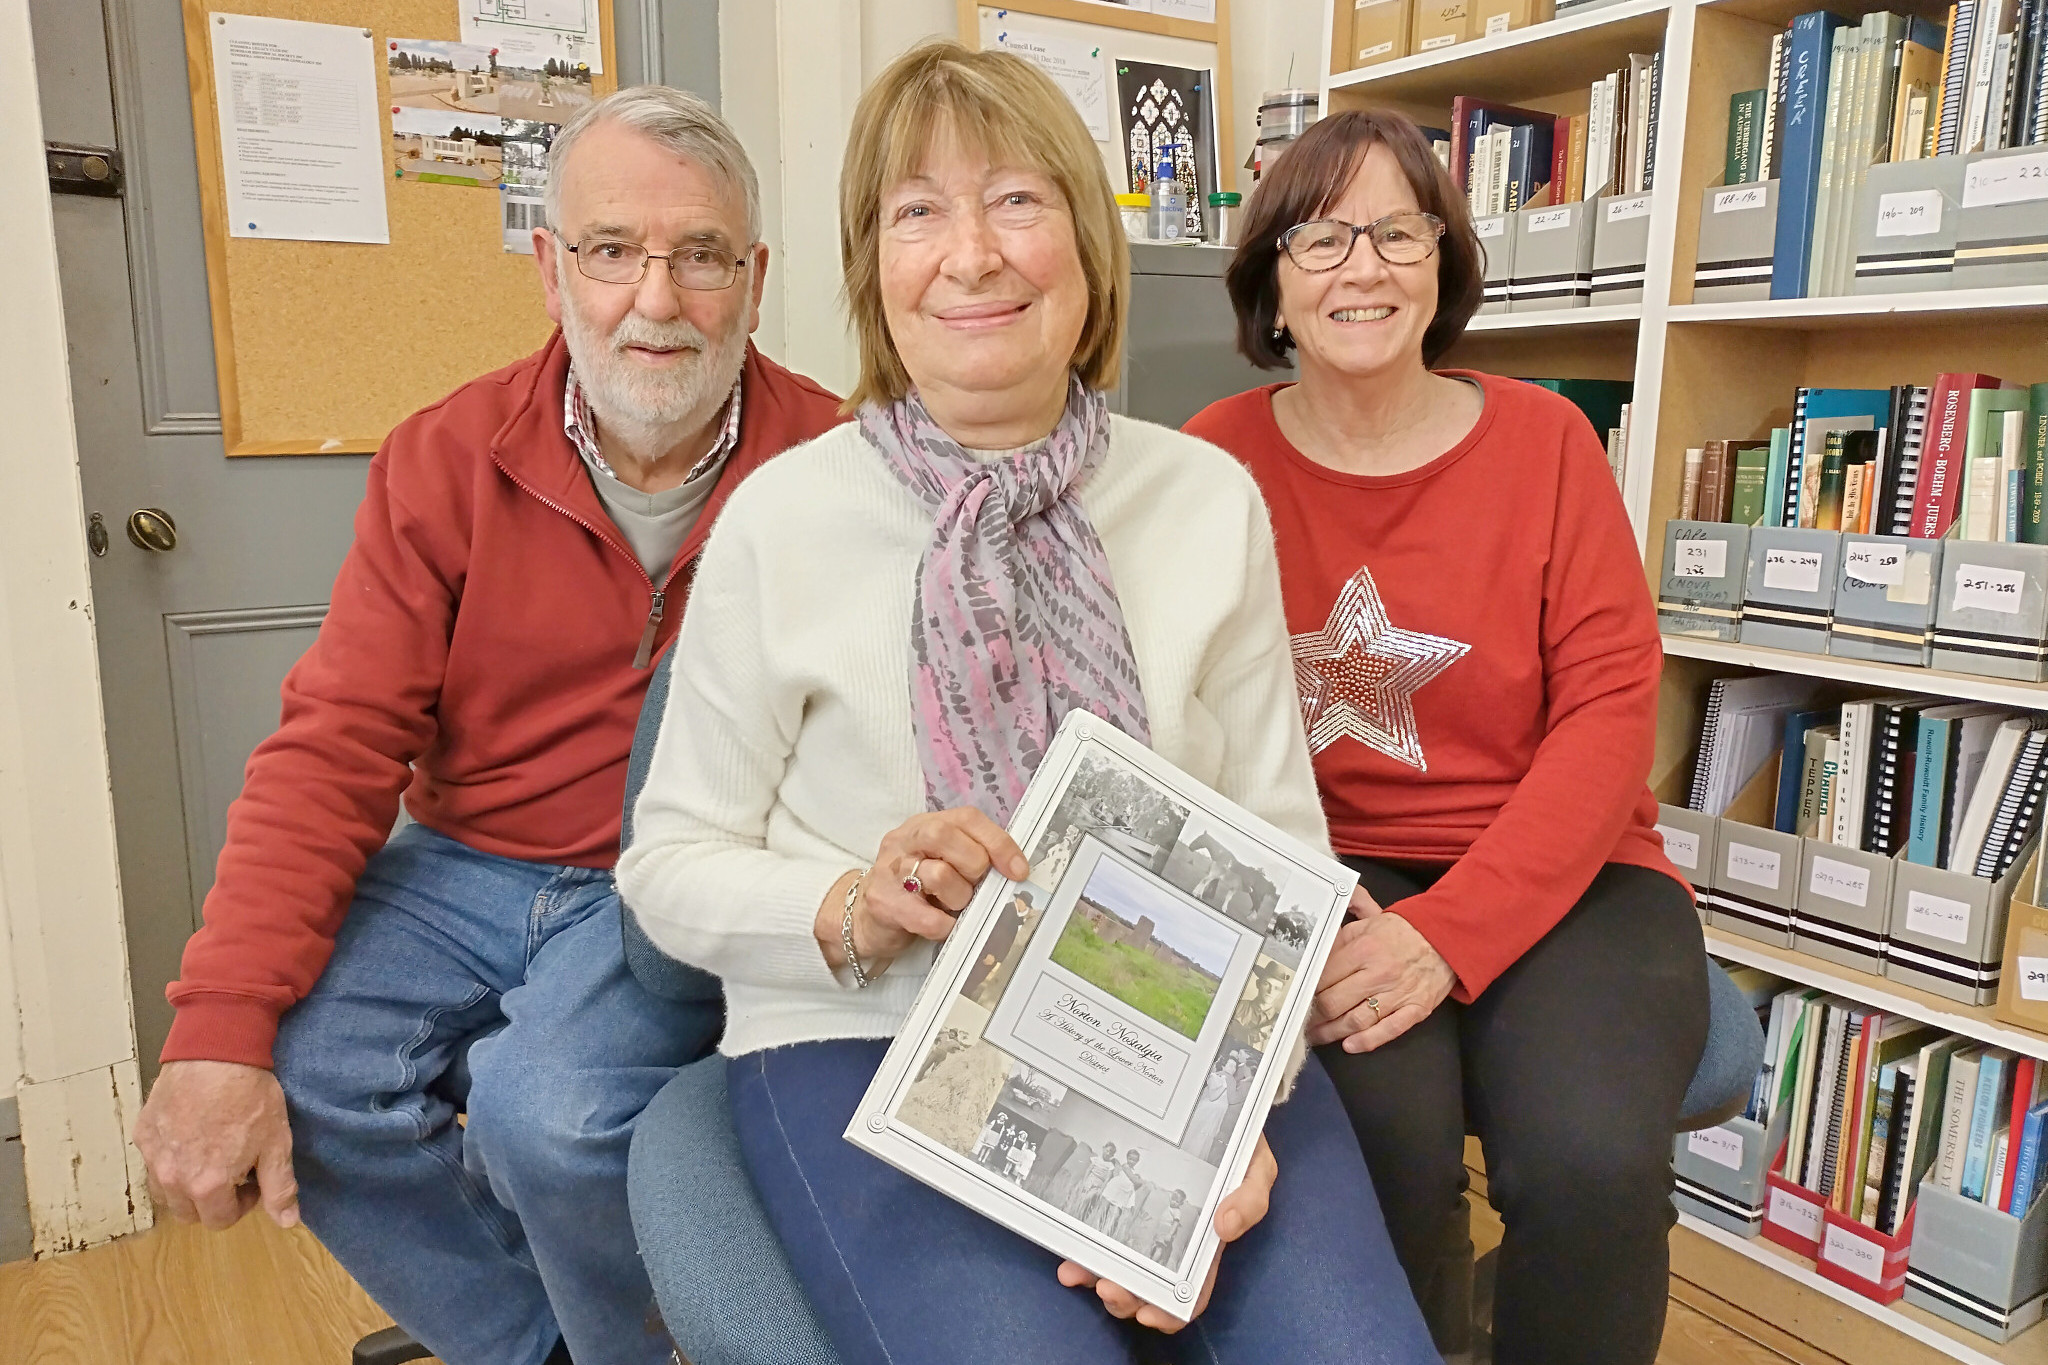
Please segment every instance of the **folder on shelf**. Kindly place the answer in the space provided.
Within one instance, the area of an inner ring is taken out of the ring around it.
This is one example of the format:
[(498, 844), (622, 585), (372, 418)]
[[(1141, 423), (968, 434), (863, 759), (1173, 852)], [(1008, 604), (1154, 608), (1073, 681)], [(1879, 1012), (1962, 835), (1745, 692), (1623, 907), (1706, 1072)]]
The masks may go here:
[(1875, 164), (1869, 167), (1856, 207), (1854, 277), (1852, 290), (1856, 295), (1945, 290), (1951, 287), (1964, 171), (1964, 158), (1942, 157)]
[(1771, 297), (1770, 286), (1777, 220), (1776, 205), (1781, 182), (1774, 179), (1728, 188), (1708, 188), (1703, 194), (1694, 277), (1693, 302), (1699, 303), (1767, 300)]

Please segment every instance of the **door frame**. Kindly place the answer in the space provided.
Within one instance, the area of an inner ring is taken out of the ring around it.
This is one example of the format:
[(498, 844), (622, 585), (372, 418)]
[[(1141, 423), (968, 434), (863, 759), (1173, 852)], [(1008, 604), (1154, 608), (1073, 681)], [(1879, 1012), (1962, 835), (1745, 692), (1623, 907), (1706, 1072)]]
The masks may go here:
[(67, 350), (27, 0), (0, 0), (0, 183), (11, 187), (0, 223), (0, 295), (10, 300), (10, 324), (0, 331), (0, 411), (7, 412), (8, 495), (0, 498), (0, 1100), (11, 1092), (19, 1107), (34, 1251), (39, 1256), (96, 1244), (153, 1224), (142, 1164), (129, 1138), (141, 1100)]

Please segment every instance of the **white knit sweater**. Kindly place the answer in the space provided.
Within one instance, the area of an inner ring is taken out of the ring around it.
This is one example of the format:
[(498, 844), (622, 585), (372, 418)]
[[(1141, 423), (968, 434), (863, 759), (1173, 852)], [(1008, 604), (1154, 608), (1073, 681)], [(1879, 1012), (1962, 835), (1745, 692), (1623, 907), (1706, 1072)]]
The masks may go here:
[[(931, 513), (902, 486), (851, 423), (780, 456), (749, 477), (725, 507), (703, 553), (679, 637), (667, 713), (617, 876), (625, 901), (661, 949), (723, 978), (729, 1014), (722, 1049), (730, 1056), (805, 1041), (894, 1036), (935, 956), (930, 944), (913, 948), (863, 991), (826, 964), (812, 926), (834, 881), (871, 862), (884, 835), (925, 807), (909, 694), (914, 577), (932, 530)], [(1155, 749), (1182, 769), (1320, 850), (1329, 846), (1299, 715), (1271, 530), (1254, 481), (1232, 458), (1201, 440), (1145, 422), (1113, 418), (1109, 452), (1080, 493), (1104, 546), (1132, 641)]]

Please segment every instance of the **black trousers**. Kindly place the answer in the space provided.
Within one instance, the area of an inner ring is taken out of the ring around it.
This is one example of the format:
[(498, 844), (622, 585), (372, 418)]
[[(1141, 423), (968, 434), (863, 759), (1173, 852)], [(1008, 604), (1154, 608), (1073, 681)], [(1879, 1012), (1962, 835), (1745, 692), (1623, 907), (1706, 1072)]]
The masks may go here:
[[(1703, 936), (1689, 894), (1664, 874), (1610, 863), (1557, 926), (1468, 1006), (1449, 1000), (1402, 1036), (1371, 1053), (1349, 1054), (1335, 1044), (1318, 1049), (1358, 1135), (1399, 1258), (1426, 1313), (1440, 1301), (1460, 1247), (1470, 1256), (1462, 1144), (1469, 1131), (1483, 1142), (1491, 1202), (1504, 1220), (1493, 1311), (1496, 1365), (1651, 1365), (1658, 1354), (1668, 1299), (1668, 1235), (1672, 1222), (1670, 1156), (1681, 1102), (1704, 1049), (1708, 1018)], [(1428, 888), (1444, 868), (1351, 859), (1366, 889), (1385, 907)], [(1431, 1321), (1441, 1350), (1459, 1349), (1458, 1324)]]

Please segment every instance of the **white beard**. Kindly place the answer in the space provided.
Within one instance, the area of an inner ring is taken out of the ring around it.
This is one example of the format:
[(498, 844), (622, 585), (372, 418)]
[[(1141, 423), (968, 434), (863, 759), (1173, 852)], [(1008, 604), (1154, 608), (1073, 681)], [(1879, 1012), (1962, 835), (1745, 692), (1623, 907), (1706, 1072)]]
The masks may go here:
[[(562, 327), (578, 381), (599, 423), (612, 436), (634, 449), (659, 453), (711, 420), (727, 401), (743, 367), (748, 331), (743, 311), (729, 335), (712, 344), (698, 328), (680, 319), (661, 323), (631, 312), (606, 336), (581, 313), (566, 279), (561, 279)], [(628, 345), (677, 348), (682, 353), (666, 368), (652, 370), (623, 354)]]

